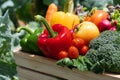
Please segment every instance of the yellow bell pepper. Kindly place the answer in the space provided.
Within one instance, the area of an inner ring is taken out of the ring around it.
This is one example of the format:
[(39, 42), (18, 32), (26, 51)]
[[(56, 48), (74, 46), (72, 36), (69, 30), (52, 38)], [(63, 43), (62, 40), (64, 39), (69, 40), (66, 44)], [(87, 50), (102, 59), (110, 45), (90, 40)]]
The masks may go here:
[(69, 28), (70, 29), (71, 29), (76, 25), (80, 23), (80, 20), (78, 16), (74, 14), (70, 13), (69, 12), (65, 13), (61, 11), (57, 11), (59, 12), (55, 12), (52, 16), (50, 24), (51, 22), (51, 26), (53, 26), (55, 24), (61, 24)]

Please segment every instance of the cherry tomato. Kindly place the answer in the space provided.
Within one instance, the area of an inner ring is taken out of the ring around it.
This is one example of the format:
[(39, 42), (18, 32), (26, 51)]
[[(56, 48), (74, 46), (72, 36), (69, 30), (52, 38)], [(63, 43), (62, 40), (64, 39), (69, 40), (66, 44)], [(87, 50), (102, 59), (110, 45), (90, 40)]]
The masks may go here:
[(69, 58), (75, 59), (76, 58), (79, 56), (79, 50), (74, 46), (70, 46), (68, 50), (68, 54)]
[(85, 41), (83, 39), (79, 38), (74, 38), (72, 41), (73, 45), (77, 47), (79, 49), (80, 49), (85, 45)]
[(89, 49), (88, 46), (84, 45), (81, 49), (80, 51), (80, 55), (85, 55)]
[(58, 55), (58, 58), (61, 59), (68, 57), (68, 52), (64, 51), (60, 51)]

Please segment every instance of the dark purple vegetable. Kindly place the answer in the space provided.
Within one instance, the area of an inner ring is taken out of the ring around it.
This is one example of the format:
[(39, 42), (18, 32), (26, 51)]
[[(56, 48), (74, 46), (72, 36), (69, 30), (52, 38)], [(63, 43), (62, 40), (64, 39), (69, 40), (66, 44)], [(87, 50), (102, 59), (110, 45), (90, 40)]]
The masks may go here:
[(102, 20), (98, 25), (98, 29), (99, 27), (100, 32), (107, 30), (109, 30), (112, 26), (110, 21), (106, 19), (104, 20)]

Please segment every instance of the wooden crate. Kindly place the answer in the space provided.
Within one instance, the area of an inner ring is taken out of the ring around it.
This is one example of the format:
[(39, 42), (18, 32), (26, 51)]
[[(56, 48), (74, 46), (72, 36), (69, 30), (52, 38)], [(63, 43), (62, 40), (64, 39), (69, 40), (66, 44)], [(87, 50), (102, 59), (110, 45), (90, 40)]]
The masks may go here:
[(63, 67), (56, 65), (56, 60), (50, 59), (45, 57), (34, 55), (20, 51), (18, 51), (14, 53), (16, 62), (18, 66), (17, 68), (18, 72), (18, 77), (19, 75), (20, 80), (120, 80), (120, 75), (118, 74), (109, 74), (107, 73), (102, 75), (100, 74), (96, 74), (92, 72), (83, 72), (79, 70), (73, 69), (75, 70), (72, 70), (66, 67)]

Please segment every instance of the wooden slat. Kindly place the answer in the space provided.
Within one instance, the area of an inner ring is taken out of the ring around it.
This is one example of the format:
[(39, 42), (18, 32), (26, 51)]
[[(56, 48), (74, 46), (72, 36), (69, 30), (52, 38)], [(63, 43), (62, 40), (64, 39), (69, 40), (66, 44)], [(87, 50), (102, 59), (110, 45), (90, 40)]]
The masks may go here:
[[(20, 51), (16, 52), (15, 51), (15, 56), (16, 62), (18, 66), (23, 67), (29, 70), (31, 70), (35, 73), (36, 71), (38, 75), (41, 75), (41, 73), (43, 77), (44, 77), (43, 75), (51, 77), (56, 79), (56, 80), (60, 79), (65, 80), (69, 79), (70, 80), (94, 80), (92, 79), (97, 80), (118, 80), (120, 79), (116, 77), (112, 77), (107, 75), (108, 76), (104, 75), (100, 75), (90, 72), (84, 72), (77, 70), (71, 70), (65, 67), (63, 67), (56, 65), (56, 61), (52, 59), (47, 58), (40, 56), (33, 55), (26, 53), (24, 53)], [(23, 73), (19, 70), (18, 68), (18, 72), (21, 73)], [(33, 79), (36, 80), (38, 79)]]
[(20, 80), (58, 80), (58, 78), (49, 76), (44, 74), (33, 71), (22, 67), (18, 67), (17, 70), (19, 71), (18, 75), (20, 78)]

